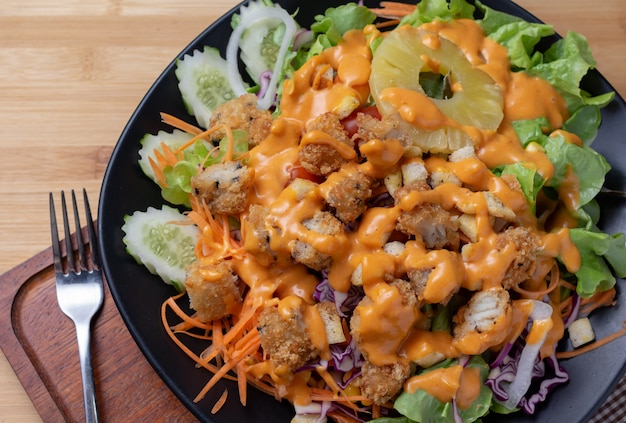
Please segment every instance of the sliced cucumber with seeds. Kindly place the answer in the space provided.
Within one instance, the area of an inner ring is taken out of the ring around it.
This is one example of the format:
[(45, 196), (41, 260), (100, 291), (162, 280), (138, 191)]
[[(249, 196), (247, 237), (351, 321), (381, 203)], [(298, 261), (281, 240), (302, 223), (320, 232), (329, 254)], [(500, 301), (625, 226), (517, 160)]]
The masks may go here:
[(215, 48), (205, 46), (203, 51), (195, 50), (192, 55), (186, 55), (181, 59), (177, 60), (177, 66), (175, 73), (179, 81), (178, 85), (187, 111), (194, 116), (201, 127), (208, 128), (212, 111), (218, 106), (236, 97), (229, 81), (226, 61), (220, 55), (219, 51)]
[(144, 212), (138, 211), (124, 217), (124, 224), (122, 228), (125, 234), (123, 241), (126, 246), (126, 250), (138, 263), (143, 265), (152, 273), (161, 277), (165, 283), (172, 285), (180, 292), (185, 291), (185, 268), (195, 260), (195, 247), (199, 234), (199, 230), (195, 225), (191, 225), (183, 214), (175, 208), (163, 205), (161, 210), (150, 207)]
[(139, 164), (144, 174), (158, 184), (158, 182), (149, 160), (151, 158), (155, 161), (155, 151), (163, 152), (161, 144), (163, 143), (173, 150), (181, 146), (193, 138), (193, 135), (177, 129), (174, 129), (172, 132), (160, 131), (156, 134), (147, 134), (140, 140), (141, 148), (139, 152), (140, 159)]
[[(239, 48), (241, 51), (241, 58), (246, 67), (247, 72), (256, 83), (260, 83), (261, 75), (267, 71), (273, 71), (275, 66), (282, 41), (285, 35), (285, 25), (282, 20), (274, 17), (267, 17), (256, 19), (256, 15), (254, 21), (243, 32), (239, 44)], [(245, 21), (259, 12), (268, 7), (258, 2), (250, 2), (248, 6), (242, 6), (241, 11), (241, 20)]]

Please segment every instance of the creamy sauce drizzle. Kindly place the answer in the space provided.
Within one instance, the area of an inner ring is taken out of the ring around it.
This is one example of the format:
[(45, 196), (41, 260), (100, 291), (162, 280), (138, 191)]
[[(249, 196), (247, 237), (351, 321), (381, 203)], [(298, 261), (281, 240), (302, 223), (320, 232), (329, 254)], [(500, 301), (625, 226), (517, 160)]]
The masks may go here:
[[(502, 90), (504, 97), (504, 119), (498, 131), (470, 131), (477, 143), (477, 157), (453, 163), (434, 155), (423, 160), (428, 171), (445, 170), (453, 173), (464, 185), (442, 184), (429, 191), (412, 192), (391, 208), (373, 207), (366, 211), (355, 231), (331, 236), (318, 234), (306, 229), (301, 222), (324, 208), (324, 196), (343, 176), (359, 171), (379, 179), (398, 169), (406, 161), (404, 148), (398, 140), (370, 140), (359, 148), (366, 160), (359, 164), (353, 161), (302, 197), (290, 187), (290, 169), (297, 163), (299, 147), (312, 143), (330, 145), (346, 160), (356, 160), (355, 151), (320, 131), (304, 131), (306, 123), (322, 113), (351, 111), (366, 104), (369, 93), (368, 79), (371, 59), (369, 40), (381, 35), (372, 27), (346, 34), (345, 41), (313, 58), (285, 82), (281, 106), (282, 115), (273, 122), (270, 137), (250, 151), (248, 165), (255, 170), (255, 180), (248, 202), (269, 207), (272, 234), (270, 248), (279, 255), (289, 256), (295, 241), (303, 241), (333, 258), (328, 276), (333, 289), (346, 293), (352, 284), (351, 276), (361, 265), (363, 289), (372, 302), (360, 306), (362, 347), (373, 364), (381, 365), (404, 361), (414, 361), (434, 353), (446, 358), (460, 357), (460, 350), (481, 353), (490, 346), (499, 345), (518, 336), (528, 320), (530, 308), (526, 300), (514, 301), (510, 312), (495, 323), (500, 329), (495, 340), (493, 333), (471, 335), (455, 341), (450, 334), (424, 331), (417, 328), (424, 317), (417, 308), (404, 305), (397, 289), (384, 280), (389, 275), (402, 278), (411, 265), (433, 267), (421, 303), (438, 303), (458, 287), (474, 290), (500, 288), (503, 275), (517, 253), (513, 245), (495, 249), (496, 237), (483, 191), (489, 191), (515, 213), (515, 223), (534, 227), (543, 247), (538, 260), (538, 272), (551, 266), (558, 255), (571, 272), (580, 266), (580, 257), (568, 234), (568, 219), (559, 219), (562, 229), (553, 232), (541, 227), (522, 194), (488, 170), (499, 165), (521, 162), (534, 163), (539, 173), (548, 179), (555, 170), (543, 152), (524, 150), (511, 127), (511, 121), (546, 116), (553, 128), (559, 128), (567, 117), (565, 102), (548, 83), (538, 78), (510, 71), (506, 50), (484, 36), (474, 21), (460, 21), (451, 23), (437, 22), (427, 25), (429, 29), (458, 45), (472, 64), (487, 73)], [(326, 359), (329, 355), (322, 319), (311, 306), (316, 280), (304, 267), (280, 262), (266, 266), (253, 256), (233, 260), (238, 274), (259, 300), (268, 302), (278, 296), (287, 316), (293, 307), (301, 308), (313, 342)], [(403, 210), (409, 210), (423, 202), (437, 204), (455, 214), (472, 207), (477, 222), (478, 241), (467, 246), (463, 255), (448, 250), (428, 251), (420, 240), (408, 241), (401, 255), (390, 255), (383, 250)], [(408, 392), (424, 389), (442, 401), (458, 400), (461, 408), (469, 406), (481, 391), (476, 369), (454, 366), (411, 378), (404, 387)], [(383, 93), (384, 100), (395, 106), (405, 120), (427, 130), (461, 126), (442, 113), (426, 95), (400, 88), (390, 88)], [(578, 180), (569, 171), (559, 192), (567, 210), (575, 209), (578, 199)], [(298, 375), (282, 385), (281, 395), (299, 404), (308, 402), (302, 395), (305, 379)], [(553, 348), (563, 324), (555, 314), (555, 330), (545, 327), (530, 333), (552, 331), (543, 350)], [(261, 378), (264, 373), (278, 378), (269, 365), (255, 365), (249, 371)], [(255, 251), (257, 239), (243, 241), (248, 251)], [(424, 42), (436, 47), (437, 37), (430, 37)]]

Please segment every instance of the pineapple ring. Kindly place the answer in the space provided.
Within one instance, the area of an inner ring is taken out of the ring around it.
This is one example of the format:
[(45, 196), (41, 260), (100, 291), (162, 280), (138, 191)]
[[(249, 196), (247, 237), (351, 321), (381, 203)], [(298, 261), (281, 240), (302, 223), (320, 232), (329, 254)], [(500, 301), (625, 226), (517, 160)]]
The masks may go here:
[[(424, 151), (448, 153), (468, 145), (473, 145), (477, 132), (469, 127), (485, 130), (496, 130), (503, 118), (503, 96), (500, 88), (488, 74), (472, 65), (458, 46), (436, 33), (420, 28), (403, 26), (388, 34), (378, 47), (373, 57), (369, 82), (371, 93), (382, 116), (400, 115), (402, 124), (417, 145)], [(420, 73), (426, 71), (450, 75), (453, 94), (451, 98), (437, 99), (428, 97), (419, 82)]]

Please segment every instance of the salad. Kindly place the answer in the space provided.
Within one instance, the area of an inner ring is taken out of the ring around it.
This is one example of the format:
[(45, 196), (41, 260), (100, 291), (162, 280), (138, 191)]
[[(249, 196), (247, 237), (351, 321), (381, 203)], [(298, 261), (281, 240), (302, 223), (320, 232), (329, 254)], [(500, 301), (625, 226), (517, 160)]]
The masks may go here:
[[(472, 422), (490, 413), (532, 413), (569, 377), (559, 362), (601, 346), (625, 331), (596, 341), (588, 317), (596, 308), (613, 305), (617, 278), (626, 276), (625, 235), (603, 233), (597, 226), (600, 211), (595, 199), (611, 166), (590, 146), (601, 122), (600, 110), (612, 100), (613, 92), (593, 97), (579, 88), (582, 78), (595, 64), (584, 37), (573, 32), (541, 51), (539, 46), (554, 33), (549, 25), (526, 22), (476, 2), (423, 0), (416, 5), (387, 2), (375, 10), (353, 2), (327, 10), (308, 28), (271, 0), (262, 0), (242, 6), (232, 21), (233, 30), (224, 58), (213, 45), (178, 59), (176, 70), (180, 91), (190, 116), (160, 115), (172, 130), (144, 135), (138, 165), (161, 189), (165, 205), (125, 216), (124, 241), (131, 256), (180, 292), (164, 302), (161, 313), (166, 333), (199, 366), (211, 372), (197, 402), (223, 378), (237, 379), (239, 400), (245, 405), (248, 384), (294, 405), (294, 421)], [(186, 339), (206, 340), (206, 349), (198, 353), (186, 344)], [(213, 408), (217, 413), (227, 394)]]

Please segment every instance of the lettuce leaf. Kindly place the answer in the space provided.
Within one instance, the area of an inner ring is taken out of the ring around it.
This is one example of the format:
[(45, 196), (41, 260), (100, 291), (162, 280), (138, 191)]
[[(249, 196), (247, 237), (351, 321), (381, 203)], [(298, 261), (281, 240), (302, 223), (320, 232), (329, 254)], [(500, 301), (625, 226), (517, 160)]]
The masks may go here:
[(544, 178), (540, 175), (535, 167), (525, 163), (514, 163), (512, 164), (502, 166), (493, 170), (492, 172), (498, 176), (506, 175), (507, 174), (515, 176), (519, 183), (526, 199), (534, 213), (536, 206), (537, 197), (545, 184)]
[(536, 44), (543, 38), (554, 34), (554, 30), (551, 26), (543, 24), (534, 24), (523, 21), (517, 21), (499, 27), (488, 36), (508, 49), (509, 57), (513, 69), (528, 69), (541, 62), (541, 53), (535, 51)]
[(600, 109), (608, 104), (615, 97), (613, 92), (606, 93), (593, 97), (580, 88), (581, 82), (591, 69), (595, 68), (596, 63), (587, 40), (583, 35), (569, 31), (564, 38), (556, 40), (544, 53), (537, 48), (543, 38), (555, 36), (553, 26), (525, 21), (521, 19), (492, 9), (477, 1), (476, 5), (485, 15), (478, 22), (489, 37), (507, 48), (513, 70), (526, 72), (530, 75), (539, 77), (551, 83), (566, 101), (571, 118), (565, 125), (565, 129), (577, 133), (588, 146), (595, 137), (601, 121)]
[[(561, 186), (570, 167), (578, 179), (580, 186), (579, 206), (583, 206), (589, 203), (598, 194), (604, 183), (606, 175), (611, 168), (604, 157), (586, 145), (579, 145), (568, 142), (562, 132), (553, 132), (550, 136), (543, 133), (550, 130), (546, 118), (513, 122), (513, 126), (523, 146), (527, 148), (530, 143), (536, 143), (544, 149), (546, 154), (554, 166), (554, 173), (550, 180), (546, 181), (544, 185), (557, 189)], [(508, 171), (516, 175), (531, 205), (537, 197), (528, 194), (533, 193), (537, 194), (537, 189), (540, 185), (539, 181), (535, 180), (535, 176), (523, 171), (523, 168), (509, 166)]]
[(323, 15), (316, 15), (314, 18), (315, 22), (311, 26), (311, 41), (301, 46), (292, 61), (294, 69), (298, 69), (312, 57), (317, 55), (326, 49), (334, 46), (339, 43), (346, 32), (353, 29), (362, 29), (367, 25), (372, 24), (377, 17), (366, 7), (353, 2), (336, 7), (328, 8)]
[(577, 247), (581, 256), (581, 267), (575, 274), (578, 282), (576, 290), (581, 297), (586, 298), (597, 292), (608, 290), (614, 286), (616, 282), (614, 274), (622, 278), (626, 277), (626, 239), (623, 233), (611, 235), (596, 231), (580, 228), (570, 229), (570, 237)]
[(570, 166), (577, 177), (579, 185), (579, 206), (584, 206), (598, 194), (604, 183), (605, 177), (608, 172), (611, 168), (605, 158), (594, 150), (585, 145), (581, 146), (567, 142), (561, 133), (556, 134), (545, 138), (545, 142), (543, 145), (549, 158), (555, 167), (555, 172), (552, 178), (547, 183), (547, 185), (556, 188), (560, 187), (567, 171)]
[(527, 69), (530, 75), (539, 76), (552, 84), (566, 100), (570, 114), (575, 112), (584, 105), (588, 105), (601, 108), (613, 99), (615, 93), (608, 93), (593, 97), (581, 90), (580, 83), (589, 70), (595, 68), (596, 62), (592, 55), (590, 47), (585, 37), (570, 30), (565, 37), (555, 42), (546, 52), (543, 56), (543, 61)]
[[(404, 416), (412, 421), (419, 422), (453, 422), (454, 420), (452, 403), (444, 403), (422, 390), (418, 390), (413, 393), (404, 392), (398, 397), (394, 403), (394, 408)], [(486, 414), (489, 410), (493, 395), (491, 390), (483, 383), (481, 386), (481, 391), (476, 401), (468, 408), (458, 410), (464, 422), (471, 422), (476, 421)], [(478, 368), (480, 372), (480, 377), (483, 382), (487, 378), (489, 371), (489, 367), (481, 356), (472, 356), (466, 367)], [(423, 374), (438, 368), (450, 367), (458, 364), (458, 360), (449, 359), (422, 371), (418, 374)]]
[(372, 24), (377, 17), (367, 7), (361, 6), (354, 3), (350, 3), (335, 7), (331, 7), (326, 10), (324, 15), (316, 15), (314, 24), (310, 27), (315, 33), (326, 34), (328, 38), (335, 45), (340, 41), (342, 36), (348, 31), (354, 29), (362, 29), (367, 25)]
[[(216, 153), (212, 153), (214, 147), (202, 140), (198, 140), (194, 144), (183, 151), (184, 159), (179, 161), (173, 166), (167, 166), (163, 169), (166, 185), (161, 186), (161, 194), (166, 201), (176, 205), (183, 205), (191, 209), (189, 195), (191, 192), (191, 178), (200, 172), (202, 167), (206, 167), (220, 162), (227, 150), (227, 139), (225, 136), (219, 143), (218, 148)], [(241, 130), (232, 130), (234, 141), (234, 158), (248, 151), (248, 136), (246, 132)]]
[(400, 25), (406, 24), (416, 26), (436, 20), (447, 20), (464, 18), (473, 19), (475, 7), (464, 0), (435, 0), (423, 1), (419, 2), (415, 11), (401, 20)]

